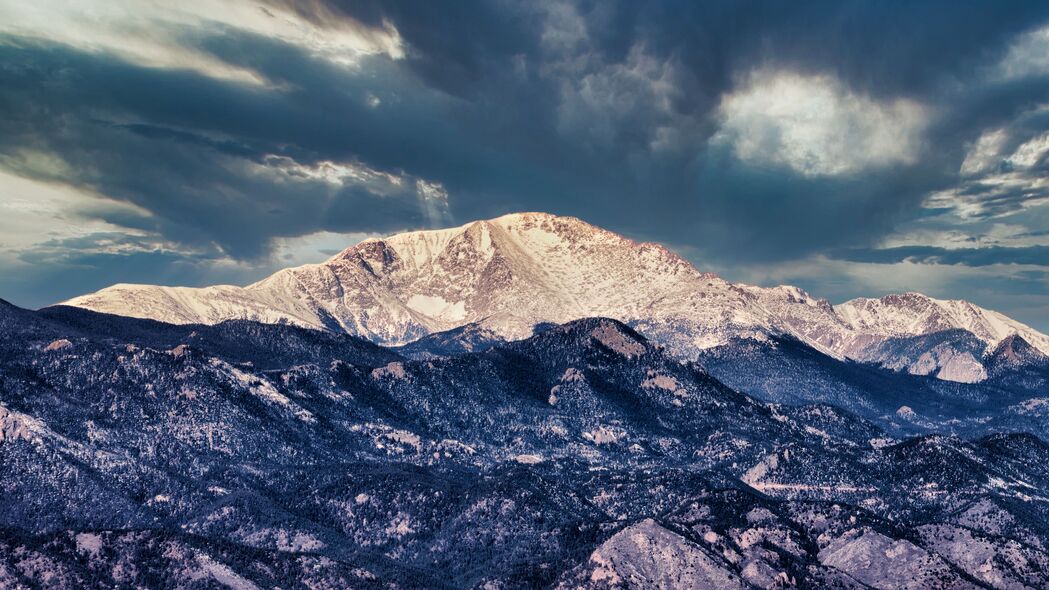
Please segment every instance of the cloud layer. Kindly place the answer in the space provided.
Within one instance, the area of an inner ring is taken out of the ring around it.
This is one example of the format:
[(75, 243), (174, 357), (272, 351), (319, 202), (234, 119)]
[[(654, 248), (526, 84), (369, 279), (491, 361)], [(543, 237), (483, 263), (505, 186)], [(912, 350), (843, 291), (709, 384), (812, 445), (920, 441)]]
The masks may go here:
[[(1043, 3), (943, 2), (665, 2), (418, 3), (239, 0), (233, 2), (33, 3), (0, 0), (0, 207), (8, 218), (0, 222), (1, 296), (36, 307), (116, 281), (244, 282), (292, 261), (316, 259), (365, 235), (457, 223), (521, 209), (572, 214), (639, 238), (661, 240), (733, 280), (795, 282), (815, 292), (840, 298), (910, 288), (977, 300), (1049, 330), (1049, 184), (1049, 7)], [(926, 271), (921, 285), (899, 285), (915, 266)]]

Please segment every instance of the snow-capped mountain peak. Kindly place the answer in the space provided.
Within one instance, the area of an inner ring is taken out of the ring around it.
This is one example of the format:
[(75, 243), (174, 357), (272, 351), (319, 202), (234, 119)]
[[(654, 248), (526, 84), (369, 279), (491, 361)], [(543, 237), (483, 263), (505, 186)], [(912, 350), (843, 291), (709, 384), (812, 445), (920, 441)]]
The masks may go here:
[(905, 336), (926, 334), (954, 329), (963, 329), (972, 333), (987, 344), (989, 349), (1011, 335), (1019, 335), (1041, 351), (1049, 351), (1049, 338), (1033, 329), (1000, 313), (982, 308), (967, 301), (959, 300), (939, 300), (914, 291), (902, 294), (890, 294), (878, 299), (860, 298), (851, 300), (835, 307), (836, 311), (853, 330), (879, 336)]
[(512, 214), (446, 229), (418, 231), (364, 240), (323, 262), (286, 269), (246, 287), (222, 286), (194, 288), (120, 284), (66, 302), (70, 305), (121, 315), (151, 318), (174, 323), (215, 323), (229, 319), (247, 319), (349, 332), (386, 344), (402, 344), (422, 336), (479, 322), (504, 339), (528, 336), (535, 324), (598, 316), (614, 318), (638, 327), (649, 337), (685, 357), (734, 337), (788, 334), (832, 356), (863, 359), (872, 346), (891, 338), (913, 336), (960, 328), (971, 332), (989, 348), (1014, 333), (1042, 352), (1049, 353), (1049, 337), (1005, 316), (962, 301), (942, 301), (916, 293), (854, 300), (835, 306), (796, 287), (784, 285), (768, 288), (733, 283), (701, 270), (660, 244), (640, 243), (572, 217), (533, 212)]

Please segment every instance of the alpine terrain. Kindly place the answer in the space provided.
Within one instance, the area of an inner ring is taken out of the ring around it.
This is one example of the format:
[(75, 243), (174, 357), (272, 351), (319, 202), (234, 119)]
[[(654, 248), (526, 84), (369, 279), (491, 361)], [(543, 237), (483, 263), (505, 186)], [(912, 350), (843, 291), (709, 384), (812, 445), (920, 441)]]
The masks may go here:
[[(739, 336), (789, 335), (834, 358), (875, 362), (912, 373), (969, 383), (987, 378), (981, 357), (1013, 334), (1041, 352), (1049, 355), (1049, 337), (1005, 316), (964, 301), (941, 301), (915, 293), (849, 301), (836, 306), (791, 286), (764, 288), (732, 283), (700, 270), (658, 243), (638, 243), (575, 218), (523, 212), (445, 230), (413, 232), (364, 241), (321, 263), (286, 269), (248, 287), (221, 286), (192, 288), (121, 284), (70, 300), (65, 304), (108, 313), (181, 324), (212, 324), (232, 319), (289, 324), (354, 334), (384, 345), (403, 344), (426, 335), (476, 323), (500, 338), (515, 339), (531, 334), (535, 325), (597, 316), (614, 318), (642, 329), (646, 335), (685, 359)], [(940, 339), (922, 341), (926, 336), (959, 330), (979, 345)]]
[(573, 218), (530, 213), (363, 242), (319, 264), (287, 269), (249, 287), (190, 288), (119, 285), (35, 312), (0, 301), (0, 588), (649, 588), (1039, 589), (1049, 584), (1049, 337), (999, 314), (968, 303), (908, 294), (830, 304), (793, 287), (764, 288), (734, 284), (700, 271), (662, 246), (631, 241)]

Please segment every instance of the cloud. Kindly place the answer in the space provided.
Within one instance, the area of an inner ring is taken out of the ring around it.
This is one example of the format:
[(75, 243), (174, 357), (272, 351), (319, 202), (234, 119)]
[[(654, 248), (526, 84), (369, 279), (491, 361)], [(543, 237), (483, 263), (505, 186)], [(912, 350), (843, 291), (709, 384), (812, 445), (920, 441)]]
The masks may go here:
[[(64, 185), (29, 180), (0, 170), (0, 184), (3, 188), (3, 197), (0, 201), (0, 257), (16, 258), (20, 253), (43, 241), (70, 238), (97, 232), (128, 232), (126, 225), (110, 223), (100, 219), (103, 210), (114, 217), (134, 218), (146, 215), (143, 211), (114, 204), (103, 197)], [(34, 164), (38, 169), (58, 165), (50, 162), (46, 160)]]
[(970, 142), (959, 170), (960, 179), (955, 184), (930, 194), (924, 205), (927, 209), (952, 212), (962, 222), (1017, 215), (1049, 204), (1049, 110), (1042, 104), (1013, 116), (1006, 125), (985, 129), (974, 142)]
[(787, 72), (762, 70), (751, 73), (739, 89), (724, 96), (719, 107), (721, 126), (713, 141), (727, 143), (741, 160), (758, 165), (785, 165), (806, 176), (854, 174), (868, 169), (913, 164), (918, 158), (928, 114), (927, 109), (915, 101), (902, 99), (881, 103), (849, 91), (837, 80), (828, 76), (803, 76)]
[(630, 142), (642, 149), (658, 149), (673, 141), (676, 134), (687, 129), (689, 121), (675, 112), (673, 104), (679, 97), (680, 89), (675, 80), (680, 74), (674, 59), (664, 60), (648, 55), (642, 45), (637, 45), (629, 51), (624, 63), (605, 64), (583, 73), (577, 78), (560, 78), (561, 103), (558, 107), (558, 130), (561, 134), (589, 144), (593, 147), (615, 145), (621, 142)]
[(1000, 62), (987, 74), (991, 77), (1004, 80), (1014, 79), (1049, 74), (1049, 27), (1040, 27), (1017, 36), (1010, 44), (1007, 52)]
[(864, 248), (836, 250), (832, 253), (833, 257), (843, 260), (868, 263), (889, 264), (904, 262), (945, 265), (962, 265), (976, 267), (1005, 264), (1049, 266), (1049, 245), (1014, 247), (993, 246), (974, 248), (946, 248), (922, 245), (881, 248)]
[[(1044, 246), (1049, 210), (1042, 198), (1045, 159), (1039, 143), (1049, 126), (1038, 105), (1049, 103), (1049, 77), (1038, 61), (1049, 5), (1018, 1), (1005, 10), (993, 2), (729, 2), (665, 3), (544, 1), (539, 3), (237, 0), (231, 3), (22, 3), (1, 0), (0, 69), (0, 190), (29, 181), (69, 193), (47, 209), (18, 213), (25, 226), (8, 234), (17, 247), (0, 258), (25, 267), (21, 254), (36, 255), (37, 265), (96, 269), (68, 275), (86, 292), (101, 279), (238, 282), (289, 260), (319, 259), (360, 235), (453, 224), (521, 209), (573, 214), (631, 236), (680, 244), (705, 266), (743, 275), (750, 268), (797, 267), (842, 251), (911, 246), (964, 248)], [(18, 292), (37, 305), (61, 295), (43, 272), (19, 278)], [(871, 288), (860, 275), (841, 271), (832, 293)], [(999, 273), (998, 265), (922, 264), (913, 267)], [(123, 232), (125, 242), (74, 243), (61, 238)], [(836, 260), (878, 274), (895, 265)], [(966, 239), (991, 235), (994, 224), (1010, 228), (996, 243)], [(171, 269), (164, 277), (148, 260)], [(961, 296), (977, 289), (956, 284)], [(957, 242), (937, 242), (951, 231)]]
[[(5, 62), (19, 67), (0, 67), (0, 99), (12, 107), (0, 125), (0, 165), (16, 175), (75, 186), (144, 212), (135, 229), (152, 231), (190, 248), (217, 247), (235, 258), (251, 258), (269, 254), (272, 238), (299, 235), (319, 230), (352, 231), (401, 228), (415, 224), (448, 222), (419, 206), (418, 178), (438, 187), (439, 182), (403, 172), (395, 164), (386, 169), (364, 163), (354, 155), (353, 143), (379, 135), (379, 128), (361, 128), (351, 115), (371, 107), (356, 102), (354, 94), (340, 96), (338, 104), (347, 120), (298, 104), (296, 91), (261, 90), (189, 72), (171, 72), (143, 67), (57, 45), (24, 44), (0, 46)], [(344, 151), (323, 144), (334, 139)], [(112, 224), (119, 221), (109, 213), (103, 219)], [(296, 142), (297, 132), (309, 135)], [(345, 142), (333, 136), (346, 133)]]
[(322, 26), (303, 17), (287, 7), (275, 6), (253, 0), (229, 0), (219, 3), (202, 0), (185, 0), (175, 3), (150, 0), (129, 2), (125, 0), (91, 3), (68, 1), (53, 3), (20, 2), (16, 0), (5, 0), (0, 3), (0, 34), (60, 43), (99, 53), (106, 53), (146, 67), (189, 69), (208, 76), (252, 83), (266, 83), (259, 72), (229, 63), (185, 42), (182, 35), (192, 35), (195, 30), (221, 31), (231, 29), (275, 39), (336, 63), (355, 66), (364, 55), (384, 54), (397, 60), (404, 57), (403, 43), (394, 27), (384, 21), (370, 27), (347, 18), (329, 20)]
[(972, 176), (989, 171), (1000, 163), (1000, 154), (1007, 139), (1006, 129), (1001, 128), (983, 132), (978, 139), (969, 149), (961, 165), (959, 172), (964, 176)]

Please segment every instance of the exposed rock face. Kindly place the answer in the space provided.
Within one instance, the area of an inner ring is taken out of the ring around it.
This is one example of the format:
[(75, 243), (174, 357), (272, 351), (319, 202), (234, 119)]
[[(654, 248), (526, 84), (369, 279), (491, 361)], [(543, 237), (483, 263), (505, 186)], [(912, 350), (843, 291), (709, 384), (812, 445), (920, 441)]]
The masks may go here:
[(38, 433), (43, 430), (42, 424), (37, 420), (29, 416), (16, 412), (10, 410), (2, 405), (0, 405), (0, 443), (6, 442), (11, 442), (20, 440), (31, 441), (38, 439)]
[(703, 548), (661, 526), (651, 519), (646, 519), (616, 533), (591, 554), (587, 564), (573, 581), (561, 583), (560, 588), (640, 588), (666, 590), (694, 588), (742, 589), (748, 587), (739, 575)]
[(1003, 339), (988, 355), (986, 362), (992, 371), (997, 370), (1033, 366), (1044, 366), (1049, 365), (1049, 355), (1033, 346), (1017, 333)]
[(44, 349), (44, 350), (48, 352), (61, 350), (66, 349), (72, 347), (72, 343), (67, 339), (57, 339), (48, 344)]
[(820, 550), (818, 558), (822, 564), (843, 571), (855, 579), (872, 587), (882, 589), (908, 589), (919, 590), (932, 587), (940, 580), (952, 580), (951, 588), (977, 589), (976, 585), (960, 580), (943, 558), (932, 554), (906, 540), (890, 538), (875, 531), (854, 529), (833, 540)]

